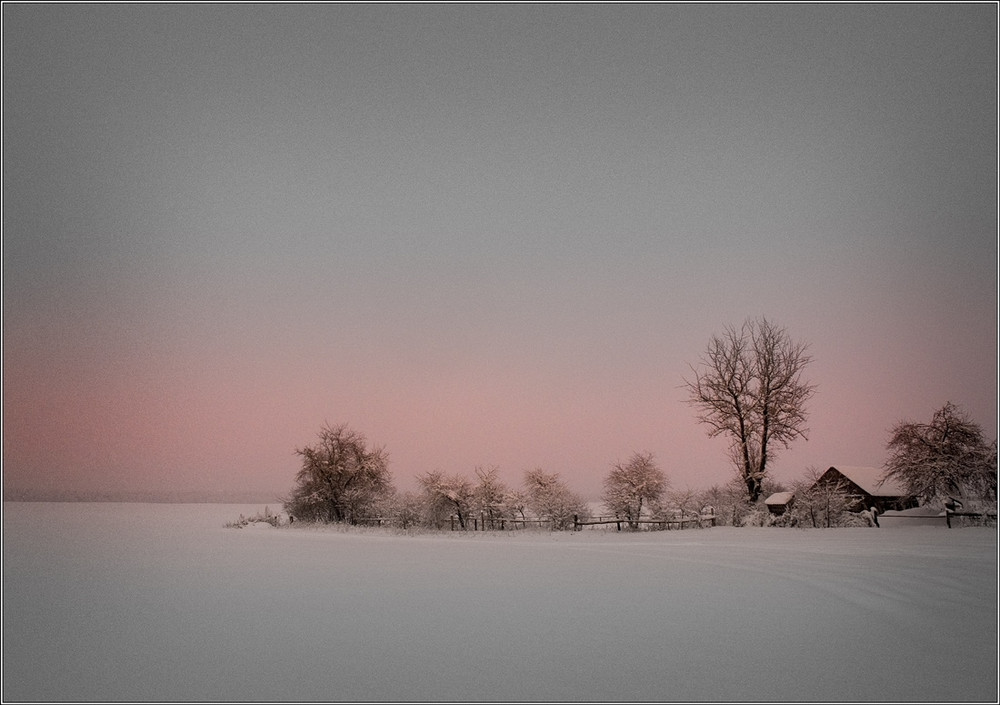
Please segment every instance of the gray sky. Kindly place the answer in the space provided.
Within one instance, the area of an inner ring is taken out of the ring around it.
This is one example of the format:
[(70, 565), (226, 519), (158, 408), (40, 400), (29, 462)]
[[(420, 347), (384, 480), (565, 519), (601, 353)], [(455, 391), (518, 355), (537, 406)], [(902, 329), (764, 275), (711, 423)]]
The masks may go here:
[(706, 487), (729, 478), (724, 442), (707, 439), (678, 387), (714, 332), (764, 314), (812, 346), (810, 440), (777, 456), (778, 478), (796, 478), (807, 465), (881, 465), (890, 426), (902, 419), (924, 420), (951, 399), (996, 436), (997, 284), (997, 9), (995, 4), (847, 5), (3, 5), (3, 121), (4, 475), (7, 486), (280, 489), (291, 486), (296, 448), (311, 443), (323, 422), (347, 422), (388, 448), (399, 484), (428, 469), (462, 472), (497, 463), (512, 482), (532, 466), (561, 473), (583, 493), (595, 493), (612, 462), (649, 450), (678, 486)]

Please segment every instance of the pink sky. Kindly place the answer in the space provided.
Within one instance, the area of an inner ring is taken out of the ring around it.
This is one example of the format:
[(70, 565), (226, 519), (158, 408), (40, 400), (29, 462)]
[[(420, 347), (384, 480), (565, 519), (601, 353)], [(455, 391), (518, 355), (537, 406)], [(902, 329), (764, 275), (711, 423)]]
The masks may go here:
[(533, 466), (560, 473), (581, 493), (595, 497), (612, 462), (650, 450), (677, 487), (705, 488), (729, 479), (724, 441), (707, 439), (679, 387), (714, 332), (763, 314), (812, 346), (810, 439), (777, 456), (775, 477), (795, 480), (808, 465), (882, 465), (890, 427), (901, 420), (926, 420), (948, 400), (961, 406), (995, 439), (997, 422), (996, 6), (700, 6), (588, 7), (142, 6), (4, 5), (4, 488), (285, 492), (298, 468), (293, 449), (312, 443), (322, 424), (346, 422), (388, 449), (399, 486), (432, 469), (471, 474), (477, 465), (499, 465), (511, 485)]

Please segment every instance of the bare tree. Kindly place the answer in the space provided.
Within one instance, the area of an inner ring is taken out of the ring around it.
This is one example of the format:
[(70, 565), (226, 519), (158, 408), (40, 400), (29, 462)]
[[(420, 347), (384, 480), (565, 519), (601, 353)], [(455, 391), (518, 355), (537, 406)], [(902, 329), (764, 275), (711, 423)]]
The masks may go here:
[(735, 525), (737, 519), (735, 505), (739, 504), (742, 507), (746, 508), (746, 501), (742, 499), (745, 489), (742, 485), (738, 488), (741, 494), (734, 496), (732, 479), (723, 486), (715, 485), (701, 492), (697, 496), (698, 503), (702, 514), (710, 513), (716, 516), (717, 525)]
[(670, 504), (674, 509), (678, 517), (682, 521), (680, 528), (684, 529), (683, 522), (684, 519), (697, 511), (697, 495), (695, 491), (689, 488), (684, 489), (672, 491), (668, 492), (668, 500)]
[(411, 529), (421, 524), (425, 518), (425, 505), (424, 498), (418, 493), (407, 491), (400, 493), (395, 493), (385, 502), (385, 510), (381, 516), (392, 517), (392, 522), (396, 527), (406, 530)]
[(473, 502), (475, 509), (481, 513), (483, 518), (484, 528), (496, 528), (500, 521), (512, 513), (508, 506), (510, 491), (499, 477), (499, 469), (496, 465), (487, 468), (477, 467), (475, 473), (479, 480), (473, 492)]
[(425, 475), (416, 477), (422, 487), (432, 523), (439, 525), (441, 520), (441, 515), (447, 513), (453, 513), (457, 515), (461, 528), (465, 529), (474, 494), (473, 486), (468, 479), (459, 475), (446, 475), (440, 471), (429, 471)]
[(603, 503), (616, 515), (628, 521), (630, 529), (634, 530), (638, 528), (644, 502), (648, 505), (658, 503), (669, 483), (664, 473), (655, 463), (651, 453), (633, 453), (627, 463), (616, 463), (604, 481)]
[(690, 403), (698, 409), (698, 421), (707, 425), (709, 437), (725, 436), (730, 441), (729, 454), (740, 480), (744, 484), (749, 502), (754, 504), (760, 496), (769, 463), (776, 454), (774, 443), (780, 443), (787, 449), (793, 440), (807, 437), (805, 404), (815, 394), (815, 386), (803, 381), (802, 374), (811, 359), (806, 344), (792, 341), (785, 329), (761, 318), (746, 320), (740, 328), (728, 325), (722, 336), (714, 335), (701, 359), (700, 368), (691, 367), (695, 378), (685, 381)]
[(995, 503), (997, 498), (997, 442), (987, 443), (982, 428), (968, 418), (967, 414), (949, 401), (934, 413), (931, 423), (903, 422), (895, 425), (887, 446), (890, 455), (885, 465), (884, 478), (899, 481), (908, 492), (924, 501), (952, 495)]
[(845, 516), (858, 501), (857, 496), (852, 494), (849, 482), (839, 474), (821, 483), (817, 481), (826, 473), (814, 466), (810, 466), (806, 469), (804, 478), (795, 484), (793, 489), (795, 498), (794, 504), (790, 511), (798, 518), (800, 525), (808, 523), (814, 528), (824, 527), (829, 528), (843, 524)]
[(573, 515), (585, 516), (588, 514), (585, 502), (568, 488), (566, 484), (559, 478), (558, 473), (547, 473), (541, 468), (525, 471), (524, 486), (528, 508), (540, 519), (549, 521), (553, 529), (566, 529), (572, 525)]
[(748, 523), (753, 524), (752, 518), (759, 508), (756, 504), (747, 503), (746, 486), (740, 476), (734, 474), (722, 487), (723, 499), (721, 503), (725, 516), (722, 523), (732, 526), (742, 526)]
[(345, 424), (333, 427), (326, 425), (320, 430), (318, 444), (294, 451), (302, 457), (302, 466), (296, 477), (296, 485), (283, 505), (288, 514), (301, 520), (331, 522), (355, 521), (393, 492), (392, 477), (388, 469), (388, 458), (384, 448), (369, 448), (366, 438), (361, 434), (352, 430)]
[(512, 489), (507, 492), (504, 501), (513, 519), (519, 515), (522, 521), (526, 519), (526, 511), (529, 500), (526, 491), (522, 489)]

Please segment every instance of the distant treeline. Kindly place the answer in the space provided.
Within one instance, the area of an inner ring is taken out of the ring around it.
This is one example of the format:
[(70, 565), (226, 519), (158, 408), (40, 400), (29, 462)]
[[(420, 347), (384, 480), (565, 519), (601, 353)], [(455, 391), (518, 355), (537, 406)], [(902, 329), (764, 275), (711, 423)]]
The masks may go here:
[(280, 503), (279, 495), (257, 492), (225, 491), (137, 491), (115, 490), (81, 490), (22, 488), (3, 488), (3, 501), (16, 502), (123, 502), (146, 503), (210, 503), (243, 504)]

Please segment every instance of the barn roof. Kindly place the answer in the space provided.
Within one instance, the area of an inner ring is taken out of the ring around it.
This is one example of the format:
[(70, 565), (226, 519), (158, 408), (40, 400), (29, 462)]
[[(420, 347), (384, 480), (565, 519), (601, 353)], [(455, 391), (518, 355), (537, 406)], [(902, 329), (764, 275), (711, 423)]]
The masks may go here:
[(840, 473), (871, 496), (880, 497), (905, 497), (909, 494), (901, 485), (891, 479), (882, 481), (882, 476), (884, 472), (881, 468), (849, 466), (831, 466), (827, 472), (834, 470)]
[(792, 500), (793, 492), (775, 492), (765, 499), (765, 505), (787, 505)]

